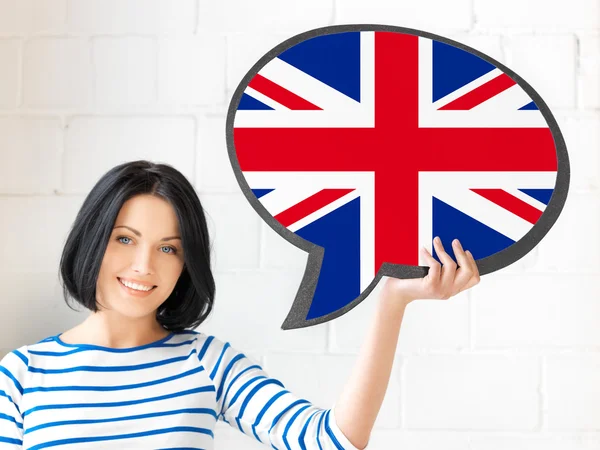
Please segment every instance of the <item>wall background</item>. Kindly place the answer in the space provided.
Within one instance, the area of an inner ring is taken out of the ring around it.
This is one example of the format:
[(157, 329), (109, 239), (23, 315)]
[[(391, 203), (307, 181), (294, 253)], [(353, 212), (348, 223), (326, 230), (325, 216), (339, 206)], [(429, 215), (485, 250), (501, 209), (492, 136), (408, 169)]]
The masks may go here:
[[(199, 329), (216, 335), (252, 356), (292, 391), (324, 407), (332, 406), (351, 370), (371, 316), (374, 290), (369, 298), (339, 320), (310, 328), (283, 332), (280, 328), (302, 278), (306, 257), (262, 222), (241, 193), (230, 166), (225, 145), (226, 108), (239, 81), (257, 60), (281, 41), (311, 28), (344, 23), (379, 23), (416, 28), (442, 35), (479, 49), (517, 72), (541, 94), (559, 122), (571, 159), (571, 187), (565, 208), (546, 238), (528, 255), (505, 270), (485, 276), (479, 286), (448, 301), (421, 300), (410, 304), (404, 317), (392, 378), (371, 439), (371, 449), (570, 450), (600, 450), (600, 1), (484, 0), (359, 1), (351, 0), (258, 1), (154, 0), (0, 0), (0, 256), (1, 306), (0, 354), (75, 326), (88, 314), (72, 312), (63, 302), (58, 281), (58, 264), (64, 238), (88, 190), (107, 169), (123, 161), (142, 158), (171, 163), (192, 180), (207, 210), (216, 253), (217, 300), (213, 315)], [(216, 435), (216, 449), (255, 449), (266, 448), (221, 422)]]

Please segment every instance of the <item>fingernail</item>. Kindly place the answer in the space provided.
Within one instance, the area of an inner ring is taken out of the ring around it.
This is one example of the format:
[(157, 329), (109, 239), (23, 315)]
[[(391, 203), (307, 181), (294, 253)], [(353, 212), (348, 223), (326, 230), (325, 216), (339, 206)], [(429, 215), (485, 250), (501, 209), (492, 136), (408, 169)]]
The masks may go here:
[(440, 238), (439, 237), (435, 237), (435, 239), (436, 243), (440, 243)]

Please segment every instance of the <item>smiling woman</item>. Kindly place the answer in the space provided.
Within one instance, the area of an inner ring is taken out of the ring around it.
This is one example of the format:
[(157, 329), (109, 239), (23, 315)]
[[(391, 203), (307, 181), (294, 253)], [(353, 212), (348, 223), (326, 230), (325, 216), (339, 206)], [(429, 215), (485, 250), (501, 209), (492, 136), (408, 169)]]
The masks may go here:
[(0, 361), (0, 447), (13, 449), (78, 448), (85, 443), (85, 448), (191, 448), (214, 449), (214, 427), (219, 419), (269, 447), (291, 448), (357, 449), (338, 427), (333, 409), (324, 409), (294, 395), (245, 355), (214, 336), (194, 330), (212, 311), (216, 288), (211, 269), (209, 237), (203, 207), (190, 182), (172, 166), (142, 160), (122, 164), (108, 171), (95, 185), (83, 203), (66, 241), (59, 267), (65, 298), (85, 307), (92, 313), (74, 328), (12, 351)]
[[(105, 174), (91, 191), (86, 199), (67, 239), (61, 260), (61, 269), (65, 299), (71, 298), (94, 312), (84, 323), (62, 335), (63, 340), (82, 341), (111, 346), (142, 345), (164, 335), (166, 331), (177, 331), (198, 326), (211, 313), (215, 292), (215, 284), (210, 265), (209, 237), (202, 205), (192, 186), (179, 171), (167, 165), (136, 161), (115, 167)], [(147, 293), (123, 285), (121, 279), (140, 285), (158, 286)], [(195, 255), (189, 261), (185, 262), (185, 255)]]

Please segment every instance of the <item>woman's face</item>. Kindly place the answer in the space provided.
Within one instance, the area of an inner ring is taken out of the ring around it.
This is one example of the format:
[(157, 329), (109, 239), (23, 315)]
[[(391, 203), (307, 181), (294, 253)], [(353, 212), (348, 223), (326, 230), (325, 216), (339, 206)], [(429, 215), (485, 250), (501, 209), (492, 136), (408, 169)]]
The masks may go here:
[[(178, 223), (174, 210), (170, 204), (164, 200), (150, 195), (139, 195), (128, 200), (122, 207), (116, 219), (103, 259), (97, 283), (97, 297), (99, 309), (109, 309), (126, 316), (138, 318), (155, 315), (155, 311), (171, 294), (182, 271), (184, 263), (183, 250)], [(147, 293), (132, 291), (122, 285), (120, 279), (156, 287)]]

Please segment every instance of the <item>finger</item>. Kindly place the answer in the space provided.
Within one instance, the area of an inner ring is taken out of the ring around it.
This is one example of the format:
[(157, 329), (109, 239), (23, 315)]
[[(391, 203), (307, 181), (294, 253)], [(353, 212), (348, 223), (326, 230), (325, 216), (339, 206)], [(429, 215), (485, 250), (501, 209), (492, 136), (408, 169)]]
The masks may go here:
[(469, 260), (471, 267), (473, 267), (473, 274), (467, 283), (459, 292), (461, 292), (474, 286), (480, 282), (480, 277), (477, 265), (475, 260), (473, 256), (469, 250), (468, 249), (465, 253), (467, 256)]
[(480, 275), (478, 266), (471, 252), (467, 250), (466, 253), (471, 263), (471, 264), (473, 271), (473, 276), (479, 283), (480, 279)]
[(471, 278), (473, 274), (473, 270), (470, 261), (468, 257), (465, 253), (459, 240), (455, 239), (452, 243), (453, 248), (455, 256), (459, 266), (454, 280), (453, 291), (454, 292), (458, 293), (462, 287), (466, 285)]
[(456, 269), (456, 263), (445, 250), (442, 243), (440, 238), (436, 237), (434, 240), (434, 246), (439, 258), (442, 262), (442, 270), (441, 279), (442, 285), (441, 289), (445, 292), (449, 294), (451, 293), (454, 278)]
[(421, 254), (425, 263), (429, 266), (428, 277), (433, 280), (438, 281), (440, 280), (441, 272), (441, 266), (439, 262), (433, 257), (425, 247), (421, 247)]

